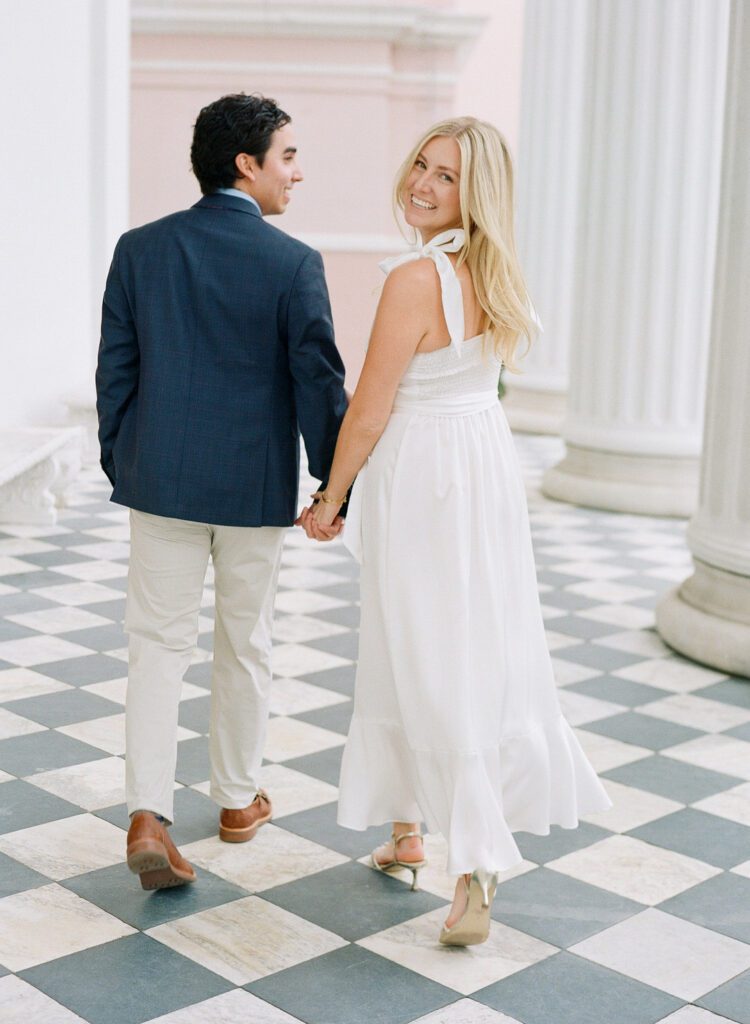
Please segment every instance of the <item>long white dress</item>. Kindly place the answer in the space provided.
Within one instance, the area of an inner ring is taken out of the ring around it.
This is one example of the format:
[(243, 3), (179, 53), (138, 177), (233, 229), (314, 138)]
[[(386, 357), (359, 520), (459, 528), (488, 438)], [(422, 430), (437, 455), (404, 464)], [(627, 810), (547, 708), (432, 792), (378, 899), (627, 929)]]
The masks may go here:
[(448, 842), (448, 873), (457, 874), (480, 868), (502, 872), (522, 860), (513, 831), (548, 835), (550, 823), (574, 829), (580, 816), (607, 809), (613, 805), (560, 709), (541, 613), (525, 492), (519, 462), (504, 411), (497, 397), (500, 364), (483, 335), (463, 341), (463, 310), (457, 311), (461, 291), (449, 262), (434, 244), (417, 253), (436, 259), (443, 286), (443, 303), (453, 342), (450, 347), (414, 356), (401, 381), (388, 425), (355, 483), (343, 539), (361, 563), (361, 628), (353, 716), (342, 762), (338, 823), (357, 830), (391, 821), (424, 821), (428, 832), (440, 832)]

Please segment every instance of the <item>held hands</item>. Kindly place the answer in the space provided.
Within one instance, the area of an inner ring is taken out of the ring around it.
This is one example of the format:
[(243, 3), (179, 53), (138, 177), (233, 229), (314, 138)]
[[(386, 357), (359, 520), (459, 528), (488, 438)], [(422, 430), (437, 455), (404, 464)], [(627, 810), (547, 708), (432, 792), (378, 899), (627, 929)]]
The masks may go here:
[(330, 541), (339, 535), (344, 525), (344, 519), (338, 514), (342, 504), (322, 500), (323, 492), (319, 491), (311, 495), (313, 501), (312, 505), (303, 509), (295, 523), (303, 528), (309, 538), (321, 541)]

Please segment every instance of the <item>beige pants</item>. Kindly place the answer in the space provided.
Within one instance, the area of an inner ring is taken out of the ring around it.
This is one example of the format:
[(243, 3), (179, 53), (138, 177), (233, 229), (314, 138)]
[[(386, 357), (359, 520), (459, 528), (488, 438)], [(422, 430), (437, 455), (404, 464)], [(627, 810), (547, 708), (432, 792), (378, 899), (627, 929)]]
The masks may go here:
[(129, 665), (126, 710), (126, 794), (129, 814), (138, 809), (153, 811), (172, 821), (179, 703), (182, 682), (197, 641), (199, 610), (209, 555), (214, 565), (216, 601), (210, 724), (210, 795), (221, 808), (247, 807), (257, 792), (257, 776), (266, 735), (271, 672), (270, 666), (272, 613), (285, 528), (218, 526), (163, 517), (130, 510), (131, 544), (125, 629), (129, 636)]

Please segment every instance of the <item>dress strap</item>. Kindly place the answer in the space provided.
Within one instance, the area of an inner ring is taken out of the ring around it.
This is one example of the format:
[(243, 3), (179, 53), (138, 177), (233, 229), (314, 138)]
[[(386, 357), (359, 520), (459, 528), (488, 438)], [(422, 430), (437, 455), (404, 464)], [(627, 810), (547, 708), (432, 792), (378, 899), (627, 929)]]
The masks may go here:
[(456, 228), (443, 231), (424, 245), (420, 236), (416, 246), (408, 252), (385, 259), (378, 264), (386, 275), (396, 267), (416, 259), (431, 258), (435, 263), (440, 281), (443, 311), (451, 340), (451, 347), (459, 357), (462, 351), (465, 330), (463, 300), (461, 286), (452, 263), (445, 254), (460, 251), (465, 241), (465, 233), (463, 229)]

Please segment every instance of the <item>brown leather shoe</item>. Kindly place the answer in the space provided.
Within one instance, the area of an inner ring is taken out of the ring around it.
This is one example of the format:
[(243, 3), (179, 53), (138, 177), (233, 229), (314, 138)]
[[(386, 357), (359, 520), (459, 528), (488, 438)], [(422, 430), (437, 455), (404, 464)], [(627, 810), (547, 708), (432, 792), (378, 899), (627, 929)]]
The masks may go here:
[(191, 883), (196, 880), (196, 874), (189, 862), (182, 857), (173, 842), (165, 825), (150, 812), (140, 811), (133, 815), (127, 838), (127, 863), (130, 870), (140, 876), (142, 888), (146, 890), (161, 889)]
[(245, 842), (253, 838), (258, 828), (272, 818), (272, 807), (270, 799), (265, 791), (259, 789), (253, 801), (248, 807), (241, 809), (221, 809), (220, 818), (219, 838), (224, 841), (237, 843)]

